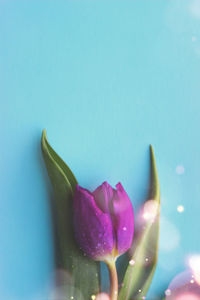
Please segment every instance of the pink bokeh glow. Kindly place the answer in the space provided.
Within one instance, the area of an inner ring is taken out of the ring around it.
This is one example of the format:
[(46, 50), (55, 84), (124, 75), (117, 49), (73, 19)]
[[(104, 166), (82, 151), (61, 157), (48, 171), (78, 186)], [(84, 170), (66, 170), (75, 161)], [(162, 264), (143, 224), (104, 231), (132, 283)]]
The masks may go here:
[[(95, 300), (110, 300), (110, 298), (108, 294), (104, 293), (101, 293), (97, 295), (96, 296)], [(196, 300), (195, 298), (194, 300)]]
[(199, 300), (199, 296), (195, 295), (191, 293), (184, 293), (186, 294), (179, 295), (174, 299), (176, 300)]

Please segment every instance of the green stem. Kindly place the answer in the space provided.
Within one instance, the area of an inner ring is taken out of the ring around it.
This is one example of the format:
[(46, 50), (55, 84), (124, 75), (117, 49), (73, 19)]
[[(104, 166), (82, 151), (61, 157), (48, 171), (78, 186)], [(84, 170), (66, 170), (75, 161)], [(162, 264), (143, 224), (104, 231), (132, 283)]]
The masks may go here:
[(111, 260), (106, 262), (108, 267), (110, 280), (110, 300), (117, 300), (118, 296), (118, 279), (116, 267), (115, 260)]

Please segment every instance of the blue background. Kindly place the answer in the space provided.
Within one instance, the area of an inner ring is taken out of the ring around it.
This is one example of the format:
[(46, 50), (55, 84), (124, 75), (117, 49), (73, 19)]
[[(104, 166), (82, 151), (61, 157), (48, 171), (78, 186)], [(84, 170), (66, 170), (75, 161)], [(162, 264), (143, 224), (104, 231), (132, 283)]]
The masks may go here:
[[(158, 266), (147, 299), (156, 299), (162, 289), (166, 289), (173, 277), (186, 268), (188, 255), (200, 252), (199, 228), (200, 194), (199, 170), (200, 166), (200, 143), (199, 134), (200, 110), (200, 1), (171, 0), (167, 1), (148, 0), (118, 1), (87, 1), (83, 0), (63, 1), (6, 1), (0, 0), (0, 90), (1, 112), (0, 127), (1, 132), (0, 225), (0, 299), (9, 300), (46, 300), (49, 286), (53, 272), (53, 248), (49, 205), (48, 204), (50, 187), (40, 149), (40, 140), (42, 129), (46, 128), (50, 143), (71, 168), (82, 186), (93, 189), (107, 179), (112, 185), (121, 181), (131, 198), (136, 211), (138, 207), (146, 198), (149, 170), (149, 143), (153, 144), (156, 156), (162, 195), (161, 241)], [(177, 205), (183, 205), (185, 209), (183, 213), (177, 213)], [(178, 165), (184, 171), (183, 175), (176, 172)]]

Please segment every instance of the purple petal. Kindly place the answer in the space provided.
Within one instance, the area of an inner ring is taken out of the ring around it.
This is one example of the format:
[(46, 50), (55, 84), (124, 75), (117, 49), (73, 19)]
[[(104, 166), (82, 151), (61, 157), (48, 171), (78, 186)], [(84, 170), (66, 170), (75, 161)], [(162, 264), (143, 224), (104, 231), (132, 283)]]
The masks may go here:
[(94, 259), (99, 260), (103, 260), (103, 258), (111, 253), (113, 248), (113, 242), (112, 225), (111, 220), (109, 214), (102, 212), (96, 204), (94, 200), (94, 196), (87, 190), (77, 185), (75, 192), (74, 199), (74, 223), (75, 235), (76, 239), (84, 253)]
[(113, 195), (113, 188), (105, 181), (92, 193), (94, 195), (95, 201), (97, 205), (103, 212), (108, 213), (109, 213), (109, 209), (110, 203), (112, 199)]
[(114, 225), (117, 244), (117, 249), (119, 253), (120, 254), (121, 254), (127, 251), (131, 246), (133, 237), (134, 229), (134, 219), (133, 208), (130, 200), (127, 194), (120, 183), (119, 182), (116, 186), (117, 190), (114, 190), (113, 201), (113, 207)]

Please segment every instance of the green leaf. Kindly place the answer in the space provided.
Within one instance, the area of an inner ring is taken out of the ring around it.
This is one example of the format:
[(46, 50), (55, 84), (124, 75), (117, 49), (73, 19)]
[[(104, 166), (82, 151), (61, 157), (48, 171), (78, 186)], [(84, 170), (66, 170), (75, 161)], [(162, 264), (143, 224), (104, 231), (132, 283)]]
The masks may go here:
[(54, 192), (54, 198), (52, 204), (52, 211), (55, 235), (56, 268), (64, 270), (67, 272), (67, 279), (63, 284), (66, 288), (67, 299), (72, 297), (77, 300), (87, 300), (91, 298), (91, 295), (99, 293), (100, 279), (100, 264), (84, 256), (82, 251), (79, 248), (74, 238), (73, 225), (73, 195), (77, 181), (71, 170), (65, 163), (56, 153), (49, 144), (47, 140), (46, 131), (44, 130), (42, 135), (41, 144), (44, 159)]
[[(152, 219), (146, 220), (139, 232), (137, 238), (133, 242), (132, 256), (125, 255), (122, 259), (121, 264), (127, 265), (127, 268), (123, 279), (123, 283), (119, 295), (119, 300), (142, 299), (142, 297), (146, 295), (152, 280), (156, 266), (157, 262), (158, 252), (159, 234), (160, 220), (160, 192), (159, 183), (155, 160), (154, 154), (152, 146), (150, 146), (151, 168), (150, 192), (148, 199), (153, 206), (154, 210), (154, 222), (152, 222)], [(131, 259), (134, 263), (135, 261), (134, 265), (130, 265)]]

